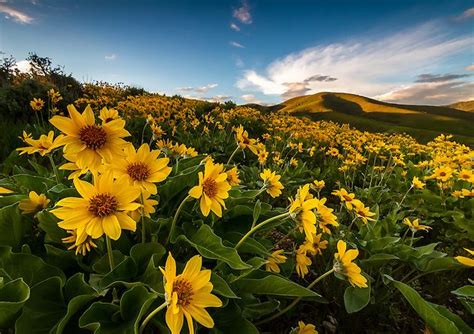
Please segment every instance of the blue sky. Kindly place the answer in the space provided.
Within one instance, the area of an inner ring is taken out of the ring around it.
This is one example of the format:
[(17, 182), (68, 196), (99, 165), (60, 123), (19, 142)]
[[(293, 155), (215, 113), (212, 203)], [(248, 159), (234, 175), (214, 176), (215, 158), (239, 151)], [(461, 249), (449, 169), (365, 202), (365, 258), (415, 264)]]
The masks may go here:
[(362, 1), (217, 1), (144, 1), (0, 0), (0, 50), (18, 60), (20, 68), (30, 51), (50, 57), (81, 81), (102, 80), (136, 85), (155, 92), (219, 100), (231, 99), (239, 103), (251, 102), (276, 103), (291, 97), (325, 91), (340, 91), (354, 93), (389, 101), (405, 103), (445, 104), (460, 100), (474, 99), (474, 7), (472, 1)]

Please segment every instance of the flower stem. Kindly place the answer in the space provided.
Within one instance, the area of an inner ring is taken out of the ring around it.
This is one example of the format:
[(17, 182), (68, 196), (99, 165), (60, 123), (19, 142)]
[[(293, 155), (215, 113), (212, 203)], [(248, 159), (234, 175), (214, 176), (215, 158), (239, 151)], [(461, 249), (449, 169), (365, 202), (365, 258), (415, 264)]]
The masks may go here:
[(142, 191), (140, 195), (140, 199), (142, 206), (140, 211), (141, 217), (141, 232), (142, 239), (141, 237), (141, 242), (144, 243), (146, 242), (146, 229), (145, 224), (144, 205), (144, 200), (143, 193)]
[(229, 158), (226, 164), (227, 165), (229, 165), (232, 159), (238, 151), (240, 148), (240, 146), (238, 145)]
[(289, 212), (285, 212), (285, 213), (272, 217), (262, 222), (250, 229), (250, 231), (245, 234), (237, 244), (235, 247), (236, 251), (240, 247), (247, 238), (259, 229), (267, 224), (279, 219), (284, 219), (288, 217), (289, 217), (290, 213)]
[(106, 237), (106, 242), (108, 257), (110, 267), (110, 271), (112, 271), (114, 268), (115, 267), (113, 255), (111, 241), (109, 237), (107, 235)]
[(50, 161), (53, 171), (54, 172), (57, 184), (61, 184), (59, 175), (58, 170), (52, 156), (52, 154), (50, 155), (48, 155), (48, 157)]
[(185, 203), (192, 197), (188, 195), (189, 196), (185, 197), (178, 207), (173, 219), (171, 227), (170, 232), (166, 241), (165, 245), (167, 245), (169, 242), (172, 235), (174, 231), (177, 220), (180, 213)]
[[(298, 297), (290, 304), (285, 308), (279, 312), (272, 316), (256, 323), (256, 325), (258, 325), (266, 323), (281, 316), (282, 315), (293, 308), (294, 306), (298, 304), (302, 297)], [(310, 284), (307, 287), (307, 289), (310, 289), (320, 281), (334, 272), (336, 270), (333, 268), (328, 271), (317, 278)]]
[(140, 326), (139, 329), (139, 333), (142, 334), (144, 331), (147, 325), (156, 314), (167, 306), (166, 300), (165, 302), (152, 311), (144, 320)]

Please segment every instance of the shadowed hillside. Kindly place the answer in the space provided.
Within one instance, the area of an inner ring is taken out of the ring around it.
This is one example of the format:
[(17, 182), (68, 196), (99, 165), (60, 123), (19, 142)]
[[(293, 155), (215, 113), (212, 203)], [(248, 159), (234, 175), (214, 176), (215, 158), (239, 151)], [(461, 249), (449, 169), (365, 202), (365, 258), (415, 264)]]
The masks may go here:
[(453, 108), (465, 111), (470, 112), (474, 112), (474, 100), (470, 100), (472, 101), (461, 101), (447, 106)]

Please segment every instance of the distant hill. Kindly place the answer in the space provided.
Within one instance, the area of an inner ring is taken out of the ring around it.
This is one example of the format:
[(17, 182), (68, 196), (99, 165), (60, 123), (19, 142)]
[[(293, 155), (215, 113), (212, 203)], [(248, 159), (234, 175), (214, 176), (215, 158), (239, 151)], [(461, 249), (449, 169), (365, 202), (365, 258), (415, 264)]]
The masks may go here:
[[(447, 106), (408, 105), (388, 103), (357, 95), (345, 93), (322, 92), (316, 94), (292, 98), (280, 104), (272, 106), (263, 106), (253, 105), (251, 106), (265, 112), (287, 112), (297, 116), (308, 117), (314, 120), (330, 120), (342, 123), (347, 123), (361, 130), (384, 132), (404, 132), (413, 136), (422, 142), (427, 142), (441, 133), (450, 133), (454, 135), (456, 140), (474, 146), (474, 113)], [(474, 103), (470, 101), (461, 103)]]
[(472, 101), (462, 101), (448, 105), (448, 107), (469, 112), (474, 112), (474, 100), (470, 100)]

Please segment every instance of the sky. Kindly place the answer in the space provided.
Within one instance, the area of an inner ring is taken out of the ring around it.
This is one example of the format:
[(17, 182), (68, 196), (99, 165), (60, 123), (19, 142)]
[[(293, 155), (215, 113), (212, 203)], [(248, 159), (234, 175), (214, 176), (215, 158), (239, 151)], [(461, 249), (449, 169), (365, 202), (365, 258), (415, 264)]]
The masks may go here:
[(392, 0), (355, 1), (249, 0), (156, 1), (28, 0), (0, 0), (0, 51), (16, 58), (19, 68), (25, 69), (25, 59), (30, 51), (50, 58), (83, 83), (98, 80), (137, 86), (153, 92), (219, 101), (232, 100), (237, 103), (275, 104), (290, 98), (324, 91), (353, 93), (389, 102), (440, 105), (474, 99), (474, 3), (470, 0), (428, 0), (424, 1)]

